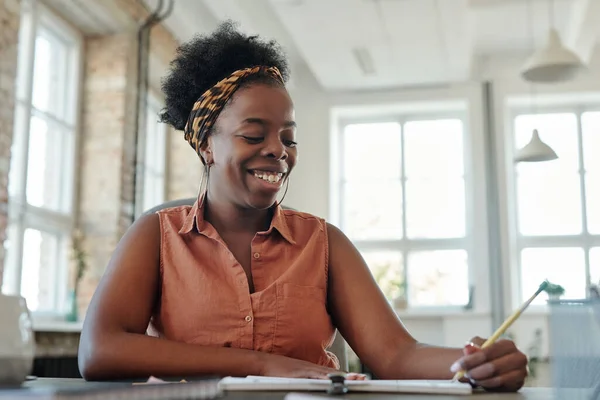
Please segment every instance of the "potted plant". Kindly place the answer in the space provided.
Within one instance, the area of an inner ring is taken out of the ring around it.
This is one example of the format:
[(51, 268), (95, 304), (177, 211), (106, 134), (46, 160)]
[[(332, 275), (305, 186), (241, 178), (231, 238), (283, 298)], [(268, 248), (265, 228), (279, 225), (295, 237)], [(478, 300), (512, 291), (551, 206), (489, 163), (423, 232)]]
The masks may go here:
[(548, 295), (550, 300), (557, 300), (564, 294), (565, 290), (561, 285), (548, 282), (548, 284), (544, 290)]
[(83, 248), (84, 235), (77, 229), (72, 236), (72, 258), (75, 264), (73, 288), (70, 290), (69, 297), (69, 311), (66, 317), (67, 321), (71, 322), (75, 322), (79, 320), (78, 303), (78, 292), (80, 283), (88, 267), (87, 254)]
[(402, 279), (394, 279), (389, 282), (391, 289), (393, 308), (396, 310), (405, 310), (408, 305), (406, 295), (406, 288)]

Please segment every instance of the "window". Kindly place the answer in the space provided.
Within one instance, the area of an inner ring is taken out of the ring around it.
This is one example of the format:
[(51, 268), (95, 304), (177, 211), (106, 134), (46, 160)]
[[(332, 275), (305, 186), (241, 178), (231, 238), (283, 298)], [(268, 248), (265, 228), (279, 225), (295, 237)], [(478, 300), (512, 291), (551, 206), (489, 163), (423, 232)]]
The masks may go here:
[(391, 119), (387, 121), (348, 123), (343, 126), (341, 142), (342, 146), (340, 194), (340, 226), (359, 249), (386, 297), (391, 300), (404, 293), (410, 307), (433, 306), (459, 306), (469, 303), (469, 264), (467, 232), (467, 211), (465, 195), (468, 178), (465, 174), (464, 129), (462, 119), (453, 116), (449, 118)]
[(145, 140), (140, 142), (144, 147), (143, 180), (142, 212), (160, 204), (165, 201), (165, 184), (167, 125), (162, 123), (158, 122), (158, 116), (160, 109), (159, 101), (150, 96), (147, 106), (146, 115), (146, 135)]
[[(600, 283), (600, 162), (597, 156), (600, 151), (600, 111), (562, 111), (549, 113), (517, 115), (514, 119), (515, 148), (521, 148), (527, 143), (534, 128), (538, 129), (541, 139), (555, 150), (559, 158), (550, 162), (534, 163), (518, 163), (515, 169), (517, 226), (517, 246), (520, 272), (521, 300), (528, 298), (545, 278), (565, 287), (565, 298), (586, 298), (589, 283)], [(543, 304), (547, 298), (539, 295), (535, 303)]]
[(73, 225), (74, 198), (76, 130), (81, 48), (81, 38), (68, 25), (40, 5), (35, 3), (24, 3), (19, 41), (19, 53), (14, 133), (13, 139), (9, 180), (9, 218), (6, 262), (2, 290), (9, 293), (21, 293), (26, 299), (29, 307), (33, 312), (60, 313), (65, 311), (68, 281), (69, 244)]

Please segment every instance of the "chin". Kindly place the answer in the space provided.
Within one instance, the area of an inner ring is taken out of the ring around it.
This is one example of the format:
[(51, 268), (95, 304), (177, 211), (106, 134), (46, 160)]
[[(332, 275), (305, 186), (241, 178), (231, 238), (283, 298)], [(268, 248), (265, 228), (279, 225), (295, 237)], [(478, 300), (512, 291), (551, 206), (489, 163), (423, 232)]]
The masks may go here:
[(262, 210), (267, 209), (273, 206), (277, 201), (277, 196), (262, 196), (258, 194), (250, 194), (248, 203), (252, 208)]

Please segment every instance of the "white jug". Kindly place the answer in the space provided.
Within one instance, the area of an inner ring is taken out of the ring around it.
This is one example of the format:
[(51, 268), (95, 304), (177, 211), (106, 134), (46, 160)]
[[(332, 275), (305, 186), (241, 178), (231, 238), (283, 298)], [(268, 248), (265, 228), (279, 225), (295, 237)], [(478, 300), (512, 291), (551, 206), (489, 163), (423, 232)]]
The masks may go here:
[(32, 320), (24, 298), (20, 296), (13, 296), (5, 295), (0, 293), (0, 386), (7, 386), (20, 385), (31, 372), (35, 353), (35, 340), (32, 325)]

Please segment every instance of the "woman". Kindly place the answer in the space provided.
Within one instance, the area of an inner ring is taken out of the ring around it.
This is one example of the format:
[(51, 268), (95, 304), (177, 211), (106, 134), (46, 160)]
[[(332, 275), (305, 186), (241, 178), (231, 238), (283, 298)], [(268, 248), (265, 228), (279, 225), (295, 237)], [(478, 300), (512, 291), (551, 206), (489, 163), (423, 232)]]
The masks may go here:
[[(120, 241), (91, 303), (84, 326), (79, 353), (80, 370), (86, 379), (110, 379), (147, 376), (252, 375), (322, 378), (339, 368), (336, 357), (327, 351), (337, 328), (360, 358), (379, 378), (416, 379), (450, 379), (456, 370), (465, 368), (471, 381), (492, 390), (518, 390), (525, 380), (527, 359), (511, 341), (500, 341), (484, 350), (444, 348), (419, 344), (405, 329), (378, 288), (360, 254), (339, 229), (312, 215), (280, 208), (277, 196), (287, 184), (298, 159), (293, 103), (284, 85), (288, 75), (287, 62), (276, 44), (244, 36), (229, 23), (223, 23), (212, 35), (198, 37), (181, 47), (163, 86), (167, 104), (161, 120), (184, 132), (184, 136), (198, 154), (206, 169), (206, 187), (193, 207), (181, 206), (139, 218)], [(350, 379), (363, 379), (362, 375), (351, 375)], [(157, 337), (145, 333), (149, 327)]]

